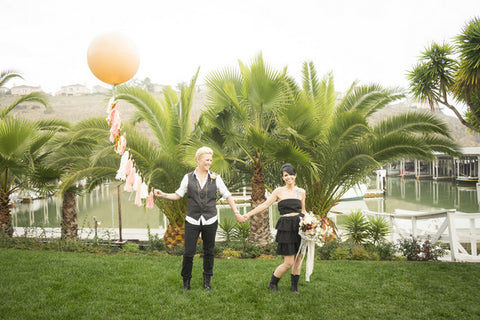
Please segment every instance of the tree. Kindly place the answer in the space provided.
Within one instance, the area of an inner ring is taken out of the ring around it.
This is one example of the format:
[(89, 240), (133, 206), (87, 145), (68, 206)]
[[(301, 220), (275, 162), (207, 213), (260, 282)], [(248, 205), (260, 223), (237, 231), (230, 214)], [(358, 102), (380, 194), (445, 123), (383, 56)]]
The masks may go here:
[[(194, 89), (199, 70), (197, 70), (189, 85), (181, 87), (180, 96), (170, 87), (163, 90), (163, 98), (156, 99), (147, 91), (137, 87), (122, 86), (118, 88), (116, 99), (125, 101), (136, 107), (137, 111), (134, 117), (135, 122), (143, 121), (148, 125), (150, 136), (140, 134), (131, 127), (125, 127), (128, 139), (128, 146), (139, 171), (149, 187), (159, 188), (167, 192), (174, 192), (179, 185), (184, 175), (194, 167), (193, 159), (185, 155), (185, 148), (192, 134), (192, 127), (190, 116), (193, 100)], [(178, 244), (183, 244), (183, 229), (187, 205), (187, 200), (186, 196), (178, 201), (173, 201), (156, 199), (156, 204), (170, 221), (164, 236), (164, 242), (172, 248)]]
[[(37, 102), (49, 109), (46, 97), (43, 93), (34, 92), (20, 97), (10, 104), (0, 109), (0, 232), (4, 233), (10, 236), (13, 236), (13, 228), (11, 224), (10, 203), (10, 196), (17, 191), (30, 188), (32, 184), (32, 178), (39, 173), (39, 160), (43, 158), (45, 153), (44, 145), (52, 136), (58, 124), (56, 121), (41, 121), (31, 122), (24, 120), (12, 118), (9, 114), (14, 108), (23, 103), (28, 102)], [(5, 86), (7, 82), (14, 78), (22, 78), (20, 74), (9, 70), (0, 72), (0, 88)]]
[(411, 112), (386, 118), (374, 124), (369, 119), (375, 112), (392, 102), (405, 96), (397, 89), (386, 89), (374, 84), (360, 86), (355, 82), (337, 104), (333, 86), (333, 77), (329, 75), (319, 82), (313, 63), (305, 63), (303, 69), (303, 84), (301, 89), (292, 84), (291, 88), (294, 93), (293, 107), (284, 108), (279, 120), (284, 138), (296, 143), (312, 160), (316, 168), (316, 174), (302, 171), (303, 167), (299, 165), (299, 183), (307, 189), (306, 208), (322, 216), (326, 216), (342, 195), (351, 187), (360, 182), (374, 170), (388, 163), (404, 157), (419, 159), (434, 159), (433, 151), (457, 155), (457, 146), (450, 137), (447, 125), (430, 113)]
[(101, 117), (83, 119), (67, 131), (56, 135), (49, 144), (51, 151), (45, 159), (45, 163), (50, 170), (49, 179), (43, 178), (43, 187), (49, 186), (60, 194), (63, 199), (62, 206), (61, 239), (76, 239), (78, 235), (78, 225), (76, 203), (76, 196), (85, 191), (90, 191), (108, 179), (114, 179), (118, 166), (120, 156), (115, 153), (111, 144), (108, 139), (109, 129), (108, 123)]
[(58, 121), (53, 120), (41, 121), (29, 121), (22, 119), (18, 119), (6, 116), (0, 119), (0, 232), (13, 236), (13, 229), (11, 224), (10, 203), (10, 196), (14, 193), (20, 190), (29, 190), (42, 191), (38, 182), (52, 173), (43, 166), (43, 161), (46, 156), (51, 150), (46, 145), (54, 135), (64, 124)]
[[(265, 195), (266, 187), (264, 169), (276, 165), (284, 159), (304, 164), (309, 164), (311, 159), (307, 156), (292, 143), (280, 139), (276, 134), (279, 125), (277, 115), (289, 102), (290, 97), (286, 73), (286, 69), (280, 72), (273, 69), (265, 63), (260, 53), (249, 66), (239, 61), (239, 71), (229, 68), (211, 73), (206, 79), (209, 89), (207, 105), (199, 120), (199, 129), (202, 143), (206, 143), (214, 149), (214, 153), (219, 155), (214, 162), (214, 168), (229, 175), (232, 166), (236, 165), (238, 169), (244, 172), (251, 177), (251, 204), (253, 209), (266, 200)], [(264, 245), (271, 242), (271, 237), (268, 210), (251, 217), (250, 226), (250, 241)], [(276, 174), (279, 182), (279, 173)]]
[[(417, 64), (407, 74), (410, 85), (410, 91), (414, 97), (423, 102), (428, 102), (432, 110), (439, 104), (443, 105), (452, 110), (463, 125), (475, 132), (480, 132), (480, 18), (474, 18), (467, 23), (460, 34), (454, 40), (454, 45), (433, 43), (423, 51)], [(449, 101), (453, 96), (458, 103), (466, 105), (468, 109), (463, 116), (458, 108)], [(453, 57), (458, 52), (458, 58)]]

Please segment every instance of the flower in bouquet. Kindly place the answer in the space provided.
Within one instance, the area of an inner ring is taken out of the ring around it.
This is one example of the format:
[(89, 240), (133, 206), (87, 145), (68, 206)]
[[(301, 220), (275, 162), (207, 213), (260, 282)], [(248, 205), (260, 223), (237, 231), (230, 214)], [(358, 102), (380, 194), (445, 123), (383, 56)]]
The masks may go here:
[(303, 239), (315, 241), (318, 245), (325, 243), (326, 239), (334, 233), (333, 228), (329, 224), (327, 219), (322, 217), (317, 216), (311, 212), (307, 212), (300, 220), (299, 233)]

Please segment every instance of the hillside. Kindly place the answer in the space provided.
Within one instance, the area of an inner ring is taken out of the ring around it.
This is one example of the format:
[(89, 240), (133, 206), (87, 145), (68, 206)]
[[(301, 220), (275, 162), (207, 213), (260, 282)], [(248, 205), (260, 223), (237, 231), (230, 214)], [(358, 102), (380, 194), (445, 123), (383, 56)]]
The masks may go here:
[[(108, 102), (108, 97), (101, 95), (87, 95), (83, 96), (68, 96), (50, 97), (50, 103), (53, 111), (48, 114), (42, 106), (34, 104), (27, 104), (16, 108), (12, 113), (16, 116), (29, 119), (47, 119), (58, 118), (72, 122), (76, 122), (87, 117), (96, 116), (105, 116)], [(452, 132), (454, 139), (463, 147), (469, 147), (480, 146), (480, 136), (473, 134), (454, 117), (448, 116), (441, 113), (437, 113), (448, 125)], [(372, 120), (375, 122), (383, 118), (399, 113), (419, 110), (410, 108), (405, 103), (399, 103), (386, 107), (372, 116)], [(200, 111), (206, 100), (206, 91), (200, 91), (195, 94), (194, 104), (192, 112), (192, 120), (195, 121), (199, 118)], [(134, 114), (135, 108), (121, 101), (120, 108), (123, 119), (128, 119)], [(12, 96), (0, 98), (0, 107), (3, 107), (15, 99)]]

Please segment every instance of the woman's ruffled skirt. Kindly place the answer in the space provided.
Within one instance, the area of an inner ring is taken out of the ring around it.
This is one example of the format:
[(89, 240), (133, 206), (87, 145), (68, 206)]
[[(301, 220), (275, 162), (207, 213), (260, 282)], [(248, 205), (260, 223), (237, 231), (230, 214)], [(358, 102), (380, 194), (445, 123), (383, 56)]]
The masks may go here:
[(282, 255), (294, 255), (298, 252), (301, 240), (301, 238), (298, 232), (300, 219), (304, 214), (300, 214), (295, 216), (281, 216), (276, 225), (277, 232), (275, 240), (278, 244), (277, 249), (277, 254)]

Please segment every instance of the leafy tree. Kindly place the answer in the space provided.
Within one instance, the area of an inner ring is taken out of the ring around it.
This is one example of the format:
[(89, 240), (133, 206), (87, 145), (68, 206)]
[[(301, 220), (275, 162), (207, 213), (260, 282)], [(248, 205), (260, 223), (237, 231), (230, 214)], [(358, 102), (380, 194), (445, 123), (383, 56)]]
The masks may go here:
[(44, 159), (51, 151), (47, 144), (59, 129), (65, 125), (59, 121), (52, 120), (42, 121), (30, 121), (23, 119), (8, 117), (0, 118), (0, 232), (13, 236), (13, 229), (11, 224), (10, 203), (10, 199), (11, 195), (20, 190), (33, 190), (36, 192), (44, 192), (48, 193), (48, 190), (42, 190), (39, 181), (52, 174), (43, 164)]
[(109, 129), (108, 124), (103, 117), (85, 118), (67, 131), (57, 135), (49, 144), (52, 150), (45, 160), (51, 173), (48, 180), (44, 178), (44, 186), (49, 185), (61, 195), (63, 199), (62, 206), (61, 237), (65, 239), (76, 239), (78, 235), (78, 228), (76, 196), (85, 191), (90, 191), (108, 179), (113, 180), (117, 170), (120, 156), (115, 153), (111, 144), (108, 139)]
[(279, 116), (284, 138), (293, 142), (311, 158), (316, 172), (312, 173), (310, 167), (299, 166), (299, 184), (307, 189), (306, 207), (321, 216), (326, 216), (342, 195), (351, 187), (360, 182), (374, 170), (388, 163), (404, 157), (419, 159), (433, 159), (435, 151), (456, 155), (457, 146), (450, 137), (447, 125), (430, 113), (411, 112), (386, 118), (374, 124), (369, 118), (377, 111), (405, 95), (397, 89), (386, 89), (376, 84), (360, 86), (354, 83), (341, 99), (337, 102), (333, 87), (333, 77), (329, 74), (319, 82), (313, 63), (305, 63), (303, 70), (303, 83), (300, 89), (293, 82), (291, 88), (294, 93), (293, 105), (285, 109)]
[[(198, 130), (200, 130), (201, 144), (207, 144), (214, 149), (214, 153), (219, 155), (214, 162), (215, 169), (229, 176), (234, 168), (245, 173), (244, 177), (251, 177), (250, 184), (252, 189), (251, 198), (251, 204), (254, 208), (266, 200), (265, 195), (266, 184), (264, 170), (269, 167), (273, 167), (285, 158), (300, 163), (308, 164), (311, 160), (292, 143), (279, 139), (275, 133), (279, 124), (277, 116), (281, 109), (288, 103), (290, 98), (286, 76), (286, 69), (280, 72), (273, 69), (265, 63), (260, 53), (248, 66), (239, 61), (239, 71), (229, 68), (211, 73), (207, 78), (206, 82), (209, 89), (207, 105), (199, 120)], [(254, 215), (250, 221), (250, 241), (264, 245), (271, 242), (271, 238), (268, 211)], [(277, 172), (277, 184), (281, 181)], [(246, 184), (245, 179), (238, 179)]]
[[(190, 116), (193, 100), (194, 89), (198, 74), (198, 70), (189, 85), (181, 87), (180, 96), (170, 87), (163, 90), (163, 98), (156, 99), (147, 91), (137, 87), (122, 86), (118, 88), (116, 99), (128, 102), (138, 110), (134, 117), (136, 122), (142, 121), (146, 123), (149, 129), (149, 136), (140, 134), (131, 127), (125, 129), (128, 139), (128, 148), (133, 156), (138, 169), (149, 186), (161, 189), (167, 192), (174, 192), (179, 185), (185, 173), (194, 168), (193, 157), (186, 156), (185, 149), (192, 134), (192, 126)], [(166, 216), (169, 222), (164, 237), (165, 243), (170, 247), (174, 247), (178, 244), (183, 244), (183, 229), (187, 205), (187, 200), (186, 196), (178, 201), (173, 201), (156, 198), (156, 204)]]
[[(423, 51), (417, 64), (407, 73), (410, 84), (410, 91), (414, 97), (423, 102), (428, 102), (432, 110), (439, 104), (443, 105), (452, 110), (463, 125), (475, 132), (480, 132), (480, 18), (474, 18), (467, 23), (460, 34), (454, 39), (453, 44), (441, 44), (433, 43)], [(452, 96), (461, 105), (466, 105), (468, 109), (464, 115), (450, 100)], [(454, 57), (457, 52), (459, 57)]]

